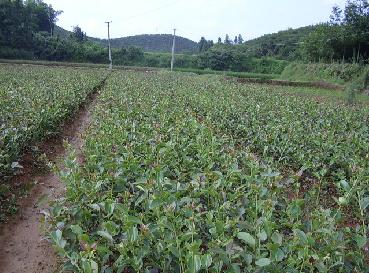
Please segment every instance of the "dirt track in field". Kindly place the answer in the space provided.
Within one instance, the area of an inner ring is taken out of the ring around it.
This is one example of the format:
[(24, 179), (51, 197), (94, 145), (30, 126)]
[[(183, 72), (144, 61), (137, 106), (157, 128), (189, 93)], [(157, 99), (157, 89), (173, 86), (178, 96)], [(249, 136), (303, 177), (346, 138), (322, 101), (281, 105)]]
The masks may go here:
[[(26, 153), (20, 162), (24, 168), (22, 174), (14, 177), (10, 180), (11, 185), (17, 185), (29, 183), (34, 183), (34, 186), (27, 196), (21, 199), (18, 204), (19, 213), (0, 227), (0, 273), (47, 273), (60, 272), (60, 263), (56, 254), (53, 248), (45, 237), (45, 233), (42, 227), (43, 211), (48, 209), (48, 200), (52, 200), (62, 195), (65, 190), (64, 186), (57, 176), (51, 171), (41, 172), (34, 169), (34, 159), (30, 153)], [(95, 90), (85, 105), (75, 114), (73, 118), (62, 126), (61, 134), (55, 137), (49, 139), (37, 145), (42, 153), (46, 154), (48, 160), (62, 168), (63, 159), (68, 155), (63, 143), (66, 139), (76, 151), (77, 156), (80, 164), (82, 161), (82, 149), (84, 142), (82, 134), (90, 124), (90, 118), (91, 110), (96, 103), (96, 99), (99, 91)]]

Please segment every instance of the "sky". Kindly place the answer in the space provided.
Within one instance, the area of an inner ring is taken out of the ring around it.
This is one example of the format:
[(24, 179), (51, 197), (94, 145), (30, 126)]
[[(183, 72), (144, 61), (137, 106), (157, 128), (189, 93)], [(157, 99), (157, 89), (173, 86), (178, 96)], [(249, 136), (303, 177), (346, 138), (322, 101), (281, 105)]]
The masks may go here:
[(116, 38), (141, 34), (172, 33), (176, 27), (178, 35), (197, 41), (203, 36), (207, 39), (216, 41), (220, 37), (224, 38), (227, 33), (231, 37), (241, 34), (247, 40), (279, 31), (328, 21), (332, 8), (336, 4), (344, 7), (345, 0), (149, 0), (136, 0), (132, 1), (120, 0), (44, 0), (55, 8), (53, 9), (65, 11), (59, 17), (58, 25), (70, 31), (73, 26), (79, 25), (88, 36), (102, 38), (107, 38), (107, 27), (104, 22), (111, 21), (111, 37)]

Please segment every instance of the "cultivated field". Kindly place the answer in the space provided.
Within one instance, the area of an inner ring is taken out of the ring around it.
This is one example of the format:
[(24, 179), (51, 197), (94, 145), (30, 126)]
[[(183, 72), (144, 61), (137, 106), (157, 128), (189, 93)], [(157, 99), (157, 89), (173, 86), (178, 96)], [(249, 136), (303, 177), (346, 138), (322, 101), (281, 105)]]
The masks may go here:
[(60, 173), (68, 188), (65, 198), (55, 204), (51, 217), (53, 225), (52, 239), (74, 270), (93, 273), (96, 267), (102, 272), (340, 272), (363, 272), (365, 268), (366, 245), (369, 174), (369, 109), (365, 107), (348, 107), (335, 101), (290, 95), (291, 88), (234, 84), (215, 77), (203, 77), (164, 73), (117, 72), (110, 78), (93, 113), (93, 123), (87, 133), (83, 165), (78, 165), (72, 155), (67, 161), (68, 171)]
[[(60, 123), (70, 117), (86, 99), (93, 90), (102, 80), (108, 74), (102, 70), (92, 69), (56, 68), (7, 65), (1, 64), (0, 70), (0, 180), (4, 182), (0, 186), (0, 203), (4, 202), (11, 197), (11, 191), (5, 181), (11, 175), (20, 171), (23, 167), (18, 161), (25, 148), (29, 148), (38, 141), (55, 133), (58, 129)], [(3, 220), (3, 212), (7, 209), (0, 204), (0, 221)]]
[[(95, 273), (132, 272), (363, 272), (368, 268), (369, 150), (369, 108), (366, 103), (349, 106), (342, 99), (343, 95), (330, 95), (326, 91), (301, 88), (237, 83), (218, 76), (197, 76), (179, 73), (116, 71), (111, 74), (97, 99), (91, 114), (91, 123), (83, 136), (85, 140), (82, 155), (77, 156), (72, 149), (58, 173), (66, 188), (65, 196), (52, 202), (52, 207), (45, 215), (50, 227), (50, 238), (66, 263), (65, 268), (73, 272)], [(3, 66), (0, 71), (2, 82), (0, 108), (2, 121), (0, 146), (4, 172), (17, 166), (12, 163), (26, 146), (53, 130), (60, 120), (71, 114), (89, 93), (104, 77), (101, 70), (62, 68), (24, 68), (16, 66)], [(9, 141), (9, 133), (15, 140)]]

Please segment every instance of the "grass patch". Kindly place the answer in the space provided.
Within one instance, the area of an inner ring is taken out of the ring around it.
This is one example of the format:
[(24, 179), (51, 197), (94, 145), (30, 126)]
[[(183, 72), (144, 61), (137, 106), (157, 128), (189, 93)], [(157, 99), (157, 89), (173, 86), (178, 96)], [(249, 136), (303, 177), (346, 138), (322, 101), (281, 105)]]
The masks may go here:
[(173, 70), (180, 72), (186, 72), (195, 73), (200, 75), (207, 74), (212, 74), (228, 76), (232, 77), (245, 78), (264, 79), (266, 80), (275, 79), (279, 77), (279, 75), (275, 74), (265, 74), (259, 73), (241, 72), (225, 71), (205, 70), (200, 69), (184, 68), (176, 68)]

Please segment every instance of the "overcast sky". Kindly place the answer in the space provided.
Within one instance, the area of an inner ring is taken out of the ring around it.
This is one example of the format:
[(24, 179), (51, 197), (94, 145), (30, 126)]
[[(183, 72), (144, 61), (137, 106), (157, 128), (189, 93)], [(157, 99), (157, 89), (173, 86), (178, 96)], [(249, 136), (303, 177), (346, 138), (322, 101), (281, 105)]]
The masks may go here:
[(111, 32), (113, 38), (142, 34), (171, 33), (175, 26), (178, 30), (178, 35), (197, 41), (203, 36), (215, 40), (228, 34), (232, 37), (241, 33), (245, 40), (266, 34), (284, 30), (290, 27), (294, 28), (328, 21), (333, 4), (344, 6), (345, 0), (149, 0), (136, 0), (132, 1), (120, 0), (45, 0), (46, 3), (52, 4), (55, 9), (65, 11), (59, 18), (58, 25), (70, 31), (72, 26), (79, 25), (88, 36), (106, 38), (107, 32), (104, 22), (108, 20), (113, 21)]

